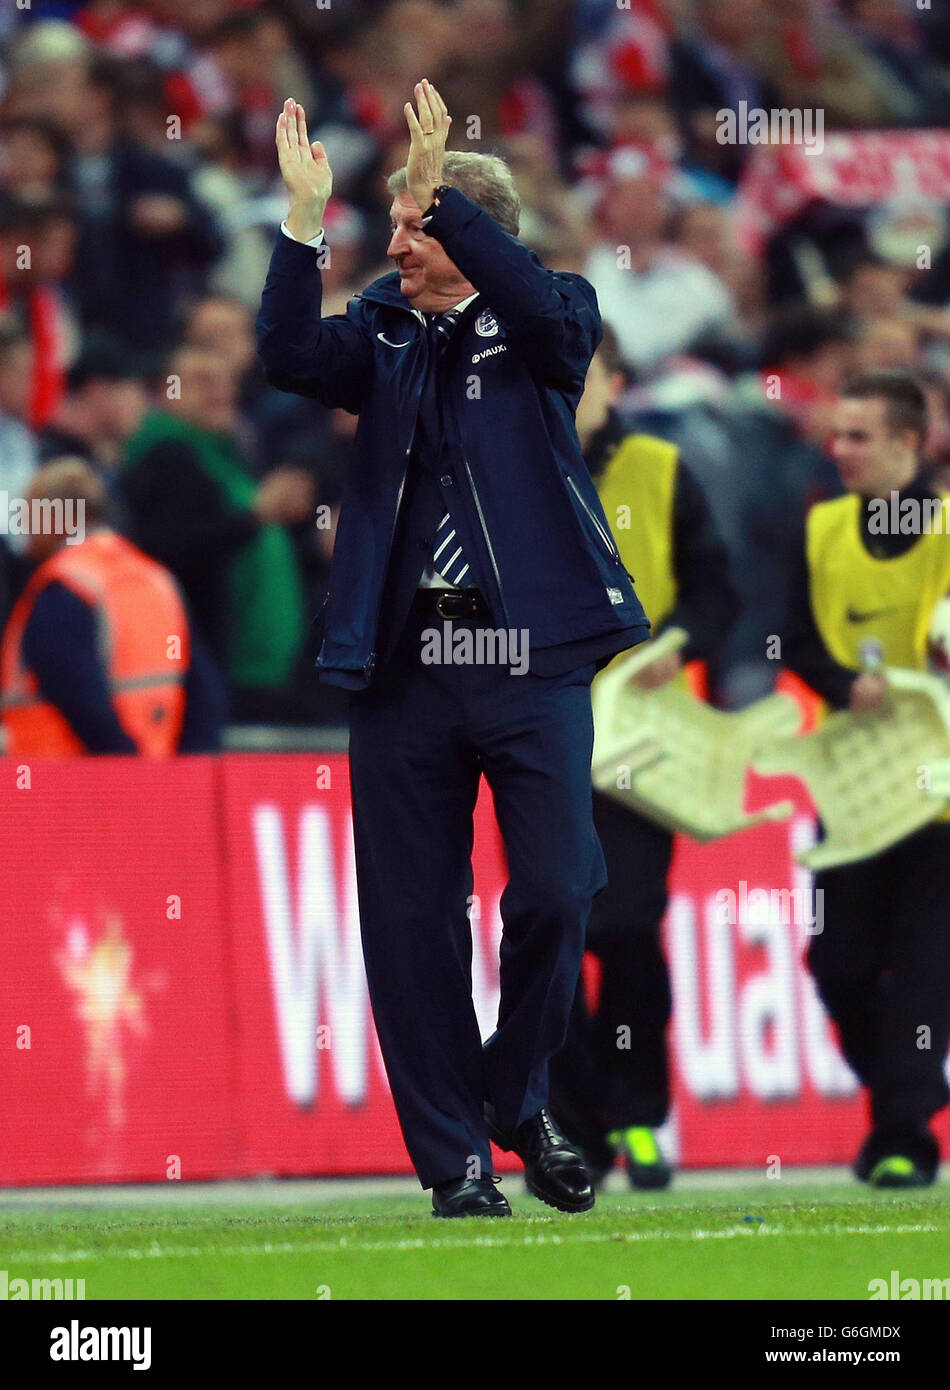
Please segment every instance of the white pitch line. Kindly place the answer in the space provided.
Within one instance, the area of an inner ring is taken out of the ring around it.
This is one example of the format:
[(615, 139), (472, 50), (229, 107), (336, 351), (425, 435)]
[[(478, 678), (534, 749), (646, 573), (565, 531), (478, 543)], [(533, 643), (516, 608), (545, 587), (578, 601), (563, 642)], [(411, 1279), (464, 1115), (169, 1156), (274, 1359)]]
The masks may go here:
[(146, 1247), (112, 1248), (101, 1250), (24, 1250), (9, 1252), (1, 1257), (8, 1263), (70, 1264), (85, 1260), (124, 1259), (178, 1259), (213, 1256), (239, 1256), (389, 1252), (416, 1250), (468, 1250), (482, 1248), (523, 1248), (577, 1244), (658, 1242), (676, 1240), (694, 1241), (785, 1236), (848, 1235), (896, 1235), (940, 1232), (942, 1228), (930, 1225), (872, 1225), (787, 1228), (765, 1224), (745, 1224), (733, 1228), (679, 1232), (629, 1232), (542, 1234), (511, 1238), (482, 1236), (466, 1239), (420, 1238), (389, 1241), (354, 1241), (342, 1236), (337, 1241), (267, 1242), (256, 1244), (217, 1246), (163, 1246), (155, 1241)]

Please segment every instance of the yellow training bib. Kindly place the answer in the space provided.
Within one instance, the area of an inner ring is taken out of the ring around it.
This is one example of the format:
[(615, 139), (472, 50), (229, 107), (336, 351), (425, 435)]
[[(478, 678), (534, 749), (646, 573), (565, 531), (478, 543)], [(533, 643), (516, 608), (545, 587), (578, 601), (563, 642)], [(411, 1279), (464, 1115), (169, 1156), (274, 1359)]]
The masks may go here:
[[(933, 528), (920, 535), (908, 551), (891, 559), (871, 556), (862, 539), (863, 500), (855, 494), (813, 506), (806, 523), (806, 547), (812, 609), (818, 630), (832, 658), (851, 670), (861, 670), (868, 660), (897, 668), (925, 670), (927, 666), (927, 637), (936, 605), (950, 590), (950, 538), (945, 527), (950, 521), (950, 495)], [(922, 522), (932, 525), (932, 518), (922, 516)]]
[[(625, 567), (634, 578), (637, 594), (655, 631), (675, 605), (677, 597), (673, 547), (673, 513), (678, 457), (677, 446), (649, 435), (629, 435), (622, 440), (611, 457), (598, 484), (598, 493)], [(614, 661), (628, 654), (622, 651)], [(686, 683), (681, 672), (679, 681)]]

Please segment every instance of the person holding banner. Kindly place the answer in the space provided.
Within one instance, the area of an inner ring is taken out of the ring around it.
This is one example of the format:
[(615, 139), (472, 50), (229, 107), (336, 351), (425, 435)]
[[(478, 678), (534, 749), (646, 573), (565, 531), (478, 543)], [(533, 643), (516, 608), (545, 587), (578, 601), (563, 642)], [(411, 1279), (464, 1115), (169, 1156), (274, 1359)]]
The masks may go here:
[[(858, 713), (879, 707), (887, 697), (887, 668), (927, 669), (929, 632), (935, 608), (950, 591), (950, 496), (938, 493), (919, 463), (927, 438), (927, 403), (920, 385), (906, 373), (874, 371), (849, 383), (836, 406), (831, 447), (847, 495), (813, 506), (806, 520), (802, 565), (793, 579), (783, 655), (786, 661), (829, 705)], [(944, 1069), (950, 1037), (950, 924), (946, 867), (950, 859), (950, 817), (944, 816), (877, 855), (816, 874), (816, 891), (823, 894), (824, 931), (812, 938), (806, 960), (838, 1033), (843, 1054), (869, 1095), (870, 1131), (853, 1166), (857, 1177), (878, 1187), (924, 1186), (936, 1180), (940, 1150), (928, 1122), (950, 1099)]]

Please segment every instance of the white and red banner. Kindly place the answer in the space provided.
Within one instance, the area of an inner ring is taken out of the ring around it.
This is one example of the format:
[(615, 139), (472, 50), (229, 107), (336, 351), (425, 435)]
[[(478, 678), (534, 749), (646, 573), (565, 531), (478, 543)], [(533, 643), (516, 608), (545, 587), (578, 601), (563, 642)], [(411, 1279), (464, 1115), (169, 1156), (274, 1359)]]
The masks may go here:
[[(0, 1185), (265, 1175), (410, 1172), (376, 1042), (362, 967), (346, 757), (332, 754), (233, 754), (219, 758), (38, 760), (27, 766), (0, 758), (0, 832), (4, 869), (0, 938), (4, 967), (0, 981)], [(675, 1077), (674, 1133), (685, 1166), (820, 1162), (850, 1159), (862, 1136), (862, 1105), (800, 958), (814, 915), (809, 880), (791, 856), (813, 836), (813, 817), (799, 784), (770, 782), (762, 800), (789, 794), (798, 808), (791, 822), (763, 825), (704, 848), (682, 840), (677, 846), (666, 934), (676, 1004), (670, 1038)], [(493, 1027), (504, 859), (488, 792), (483, 791), (476, 820), (474, 995), (484, 1033)], [(939, 1125), (945, 1144), (950, 1138), (946, 1114)]]
[(752, 150), (738, 190), (737, 233), (746, 250), (757, 253), (765, 242), (814, 200), (861, 210), (889, 205), (895, 208), (945, 208), (950, 201), (950, 130), (835, 131), (826, 133), (820, 149), (793, 142), (758, 145)]

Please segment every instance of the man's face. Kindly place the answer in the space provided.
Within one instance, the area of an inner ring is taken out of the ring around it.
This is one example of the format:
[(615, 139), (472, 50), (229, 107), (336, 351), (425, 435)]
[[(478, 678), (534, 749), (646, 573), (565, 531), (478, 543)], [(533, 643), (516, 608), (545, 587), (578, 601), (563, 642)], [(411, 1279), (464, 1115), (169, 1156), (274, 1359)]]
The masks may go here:
[(400, 273), (400, 291), (417, 310), (432, 312), (446, 309), (473, 293), (473, 289), (464, 278), (436, 238), (428, 236), (421, 224), (423, 212), (406, 191), (395, 195), (390, 214), (392, 234), (387, 253)]
[(144, 382), (137, 378), (116, 380), (98, 379), (89, 381), (85, 387), (84, 398), (98, 430), (109, 439), (124, 441), (131, 437), (138, 429), (148, 408), (148, 395)]
[(173, 397), (168, 401), (168, 407), (172, 412), (201, 428), (224, 432), (234, 429), (236, 420), (237, 384), (234, 372), (226, 357), (219, 353), (204, 349), (186, 348), (177, 353), (173, 363), (173, 372), (180, 377), (180, 400)]
[(241, 376), (253, 363), (255, 352), (255, 342), (250, 314), (240, 306), (221, 300), (207, 300), (197, 307), (188, 326), (188, 341), (200, 347), (209, 349), (226, 357), (235, 372)]
[(608, 185), (602, 205), (601, 215), (604, 228), (608, 236), (615, 238), (620, 243), (628, 243), (640, 246), (650, 245), (661, 238), (667, 215), (666, 198), (660, 183), (654, 176), (618, 178)]
[(913, 431), (892, 432), (887, 422), (886, 403), (883, 399), (841, 399), (835, 409), (832, 430), (831, 451), (843, 483), (849, 491), (867, 497), (884, 496), (904, 483), (909, 463), (913, 461), (916, 436)]

